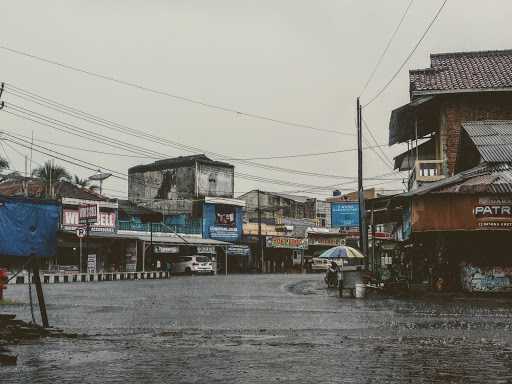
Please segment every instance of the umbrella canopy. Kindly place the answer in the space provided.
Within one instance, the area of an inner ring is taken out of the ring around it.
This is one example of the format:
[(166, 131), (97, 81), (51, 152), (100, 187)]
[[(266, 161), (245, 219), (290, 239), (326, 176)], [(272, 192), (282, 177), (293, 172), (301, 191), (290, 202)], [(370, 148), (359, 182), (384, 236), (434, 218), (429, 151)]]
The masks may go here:
[(341, 258), (364, 258), (364, 255), (354, 248), (347, 246), (338, 246), (329, 249), (322, 253), (318, 258), (334, 259)]

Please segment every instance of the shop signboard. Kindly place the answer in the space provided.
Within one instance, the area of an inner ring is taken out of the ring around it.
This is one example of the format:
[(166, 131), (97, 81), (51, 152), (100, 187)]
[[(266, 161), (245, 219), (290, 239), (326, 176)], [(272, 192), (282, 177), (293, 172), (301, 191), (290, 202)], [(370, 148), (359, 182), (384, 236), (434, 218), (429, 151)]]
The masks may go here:
[(319, 235), (311, 236), (312, 235), (308, 236), (308, 246), (326, 246), (333, 247), (338, 246), (345, 245), (345, 239), (341, 237), (337, 236), (317, 236)]
[(486, 197), (480, 197), (477, 204), (473, 209), (473, 212), (476, 222), (478, 228), (487, 229), (497, 228), (500, 229), (507, 228), (512, 229), (512, 200)]
[(168, 246), (158, 245), (154, 245), (154, 253), (163, 254), (174, 254), (179, 253), (179, 247), (177, 246)]
[(197, 253), (202, 254), (216, 254), (216, 251), (214, 246), (197, 246)]
[(62, 198), (62, 213), (61, 224), (63, 230), (76, 232), (76, 230), (88, 222), (90, 227), (90, 232), (107, 232), (112, 233), (116, 232), (117, 220), (117, 213), (118, 202), (85, 200), (70, 198)]
[(79, 224), (92, 224), (97, 222), (98, 220), (98, 214), (99, 208), (97, 204), (85, 204), (79, 206), (78, 211)]
[(88, 257), (87, 265), (87, 269), (88, 273), (96, 273), (96, 254), (89, 254)]
[(331, 225), (334, 227), (359, 227), (359, 206), (358, 202), (332, 202), (331, 205)]
[(239, 245), (233, 244), (228, 246), (227, 251), (228, 256), (243, 256), (248, 257), (252, 254), (251, 253), (249, 246), (245, 245)]
[(237, 227), (210, 226), (209, 230), (210, 236), (210, 238), (219, 240), (230, 241), (238, 240), (240, 233)]
[(303, 238), (284, 237), (276, 236), (268, 236), (266, 239), (266, 244), (267, 248), (275, 248), (298, 249), (303, 249), (307, 248), (307, 239)]

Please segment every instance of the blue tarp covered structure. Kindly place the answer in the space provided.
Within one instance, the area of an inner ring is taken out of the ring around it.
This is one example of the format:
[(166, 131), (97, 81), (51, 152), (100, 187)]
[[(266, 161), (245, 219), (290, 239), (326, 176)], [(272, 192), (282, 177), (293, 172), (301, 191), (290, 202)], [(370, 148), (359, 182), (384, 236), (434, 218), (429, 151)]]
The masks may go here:
[(49, 257), (56, 255), (57, 241), (57, 233), (59, 225), (59, 218), (60, 206), (56, 201), (40, 200), (35, 200), (23, 198), (9, 198), (0, 196), (0, 255), (9, 256), (26, 256)]

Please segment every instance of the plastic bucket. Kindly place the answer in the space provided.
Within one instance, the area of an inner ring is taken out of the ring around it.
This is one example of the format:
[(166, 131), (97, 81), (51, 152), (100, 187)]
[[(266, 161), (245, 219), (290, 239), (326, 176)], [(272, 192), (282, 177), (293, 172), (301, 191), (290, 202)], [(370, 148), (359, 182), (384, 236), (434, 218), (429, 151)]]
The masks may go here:
[(364, 298), (366, 294), (366, 285), (364, 284), (355, 284), (355, 298)]

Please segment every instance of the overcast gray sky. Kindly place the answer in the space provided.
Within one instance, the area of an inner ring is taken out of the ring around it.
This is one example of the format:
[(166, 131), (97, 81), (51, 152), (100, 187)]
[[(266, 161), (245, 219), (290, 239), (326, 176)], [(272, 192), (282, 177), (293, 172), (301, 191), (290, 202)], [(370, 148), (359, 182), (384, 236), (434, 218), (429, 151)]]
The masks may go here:
[[(410, 0), (365, 1), (333, 0), (266, 0), (254, 1), (232, 0), (105, 1), (93, 0), (20, 1), (0, 3), (0, 45), (190, 98), (243, 111), (354, 134), (355, 100)], [(203, 107), (91, 77), (0, 50), (0, 80), (94, 114), (159, 136), (233, 157), (274, 156), (355, 148), (355, 137), (288, 126)], [(449, 0), (442, 14), (410, 61), (385, 93), (364, 111), (365, 118), (380, 143), (386, 143), (390, 111), (408, 101), (408, 69), (429, 67), (429, 53), (511, 48), (512, 32), (510, 25), (512, 2), (505, 0)], [(416, 0), (374, 79), (362, 97), (367, 100), (386, 83), (417, 41), (443, 0)], [(100, 151), (121, 152), (117, 149), (68, 135), (0, 112), (0, 129), (56, 143)], [(257, 161), (266, 164), (334, 175), (357, 176), (356, 152), (315, 157)], [(110, 131), (15, 98), (7, 93), (3, 99), (67, 122), (167, 154), (171, 157), (189, 153)], [(95, 154), (81, 150), (51, 146), (55, 150), (125, 173), (129, 167), (151, 160)], [(298, 183), (324, 186), (343, 182), (338, 179), (304, 176), (255, 168), (233, 162), (239, 172)], [(235, 191), (241, 192), (256, 188), (277, 191), (302, 189), (236, 178)], [(372, 151), (365, 151), (365, 176), (381, 175), (391, 171)], [(127, 182), (111, 178), (105, 183), (106, 193), (126, 197)], [(4, 145), (14, 169), (24, 170), (24, 158), (10, 147)], [(74, 175), (88, 176), (93, 172), (63, 163)], [(398, 147), (384, 149), (390, 158), (403, 150)], [(47, 156), (34, 153), (34, 161), (41, 163)], [(381, 187), (395, 189), (401, 184), (392, 182)], [(13, 146), (24, 155), (26, 149)]]

